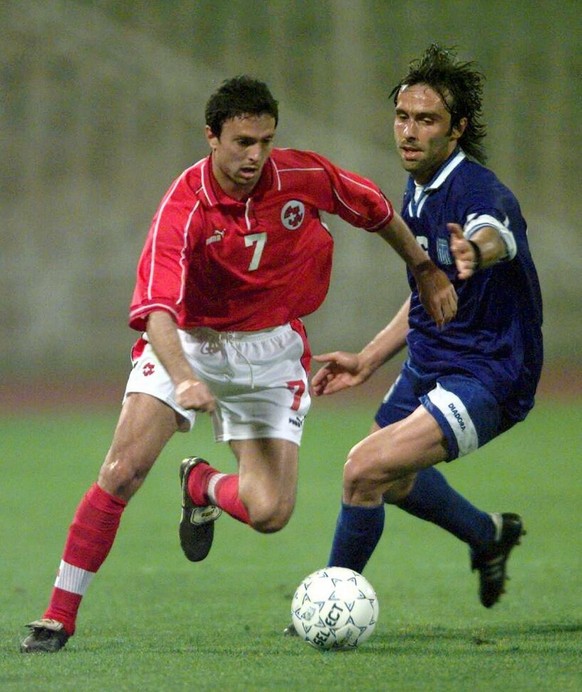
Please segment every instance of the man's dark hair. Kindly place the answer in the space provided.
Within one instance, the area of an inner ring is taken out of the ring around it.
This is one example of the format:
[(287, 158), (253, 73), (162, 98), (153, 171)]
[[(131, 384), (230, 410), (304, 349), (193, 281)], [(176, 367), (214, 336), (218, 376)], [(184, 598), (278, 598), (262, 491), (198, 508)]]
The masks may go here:
[(436, 44), (432, 44), (419, 59), (413, 60), (409, 65), (409, 72), (394, 88), (390, 94), (396, 105), (399, 92), (406, 85), (425, 84), (438, 93), (451, 116), (451, 127), (457, 127), (462, 117), (467, 118), (467, 125), (458, 143), (468, 155), (481, 163), (485, 163), (486, 157), (482, 141), (486, 135), (486, 126), (480, 120), (482, 116), (482, 96), (484, 75), (476, 70), (473, 62), (462, 62), (457, 59), (455, 49), (445, 49)]
[(273, 97), (269, 89), (265, 83), (246, 75), (239, 75), (223, 82), (216, 92), (211, 95), (206, 106), (205, 113), (206, 122), (215, 136), (220, 137), (224, 122), (236, 117), (252, 115), (253, 116), (267, 114), (275, 118), (275, 124), (278, 124), (278, 103)]

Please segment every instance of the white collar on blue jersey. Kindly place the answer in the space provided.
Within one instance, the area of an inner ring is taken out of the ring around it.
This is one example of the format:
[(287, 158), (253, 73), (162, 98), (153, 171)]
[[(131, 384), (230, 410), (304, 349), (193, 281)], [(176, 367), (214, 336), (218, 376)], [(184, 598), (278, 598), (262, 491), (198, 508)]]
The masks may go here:
[(423, 186), (422, 186), (425, 192), (437, 189), (441, 186), (454, 169), (466, 158), (466, 155), (461, 148), (457, 148), (443, 164), (429, 183)]
[(408, 190), (413, 193), (408, 206), (408, 212), (411, 217), (419, 217), (423, 207), (428, 197), (430, 192), (437, 190), (445, 181), (455, 168), (466, 158), (466, 154), (460, 148), (456, 148), (438, 170), (431, 180), (427, 185), (417, 184), (411, 176)]

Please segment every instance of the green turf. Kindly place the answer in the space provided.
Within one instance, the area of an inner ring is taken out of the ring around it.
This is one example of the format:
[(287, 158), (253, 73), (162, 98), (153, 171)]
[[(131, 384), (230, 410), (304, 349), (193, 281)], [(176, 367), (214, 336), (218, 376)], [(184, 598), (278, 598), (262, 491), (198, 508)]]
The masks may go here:
[(165, 451), (142, 490), (127, 509), (115, 547), (90, 588), (81, 611), (76, 637), (56, 656), (25, 656), (17, 653), (24, 623), (43, 614), (69, 522), (80, 497), (95, 477), (117, 415), (86, 413), (4, 417), (0, 422), (1, 497), (0, 504), (0, 690), (543, 690), (582, 690), (581, 484), (578, 470), (582, 452), (582, 405), (541, 402), (525, 423), (471, 457), (444, 468), (448, 478), (479, 505), (493, 511), (516, 511), (524, 515), (528, 534), (511, 559), (509, 593), (489, 612), (477, 603), (477, 577), (469, 572), (466, 548), (447, 533), (388, 507), (385, 534), (365, 573), (379, 595), (380, 619), (374, 636), (356, 652), (321, 653), (294, 639), (282, 638), (293, 591), (303, 576), (325, 564), (339, 501), (342, 465), (347, 450), (367, 430), (374, 404), (354, 406), (346, 396), (336, 404), (317, 401), (308, 420), (301, 457), (299, 500), (290, 525), (278, 535), (262, 536), (226, 517), (219, 520), (214, 548), (206, 561), (194, 566), (182, 557), (176, 536), (179, 511), (178, 462), (187, 454), (207, 455), (225, 470), (235, 469), (227, 448), (212, 443), (209, 422), (202, 418), (194, 434), (177, 436)]

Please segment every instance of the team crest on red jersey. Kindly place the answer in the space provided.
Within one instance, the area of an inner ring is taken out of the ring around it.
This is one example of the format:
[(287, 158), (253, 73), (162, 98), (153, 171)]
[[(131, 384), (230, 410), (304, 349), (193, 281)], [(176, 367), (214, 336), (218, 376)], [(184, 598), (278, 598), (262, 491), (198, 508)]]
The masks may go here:
[(283, 206), (281, 213), (281, 221), (284, 227), (290, 230), (297, 230), (301, 225), (305, 217), (305, 205), (300, 201), (294, 200), (290, 200)]

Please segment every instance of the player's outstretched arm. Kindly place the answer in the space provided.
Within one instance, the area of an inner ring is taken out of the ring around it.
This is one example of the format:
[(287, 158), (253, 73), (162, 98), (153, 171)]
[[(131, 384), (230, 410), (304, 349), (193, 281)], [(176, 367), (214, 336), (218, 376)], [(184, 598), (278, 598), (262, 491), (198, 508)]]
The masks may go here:
[(314, 376), (311, 383), (312, 392), (316, 396), (335, 393), (342, 390), (362, 383), (370, 376), (371, 371), (367, 372), (363, 369), (358, 354), (339, 351), (313, 356), (314, 361), (326, 363)]
[(406, 344), (406, 335), (408, 331), (408, 316), (410, 301), (408, 298), (390, 323), (380, 332), (357, 354), (339, 351), (314, 356), (314, 361), (326, 363), (314, 376), (312, 380), (312, 391), (315, 396), (331, 394), (363, 383), (381, 366), (402, 350)]

